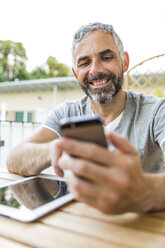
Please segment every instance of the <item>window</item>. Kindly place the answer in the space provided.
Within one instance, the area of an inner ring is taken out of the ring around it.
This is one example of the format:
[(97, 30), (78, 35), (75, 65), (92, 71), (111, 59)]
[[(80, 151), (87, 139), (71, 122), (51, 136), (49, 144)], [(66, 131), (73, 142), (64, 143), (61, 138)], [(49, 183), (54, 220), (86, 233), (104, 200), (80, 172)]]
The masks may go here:
[(28, 112), (27, 121), (28, 122), (32, 122), (32, 112)]
[(15, 112), (15, 121), (18, 122), (23, 122), (24, 120), (24, 112)]
[(22, 111), (18, 111), (16, 112), (15, 113), (15, 121), (18, 122), (32, 122), (32, 112)]

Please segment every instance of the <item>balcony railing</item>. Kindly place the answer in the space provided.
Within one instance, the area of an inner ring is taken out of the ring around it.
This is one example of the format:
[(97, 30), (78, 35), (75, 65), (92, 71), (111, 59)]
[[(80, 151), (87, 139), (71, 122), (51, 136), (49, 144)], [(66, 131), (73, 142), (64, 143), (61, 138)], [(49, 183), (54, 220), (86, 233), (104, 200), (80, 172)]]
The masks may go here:
[[(40, 123), (19, 122), (1, 121), (0, 121), (0, 141), (3, 141), (1, 142), (0, 151), (0, 169), (2, 168), (6, 168), (6, 159), (10, 150), (24, 139), (32, 134), (35, 130), (35, 129), (39, 127), (41, 123)], [(54, 173), (54, 172), (53, 168), (49, 167), (48, 169), (44, 170), (44, 173), (48, 173), (50, 174)]]
[(6, 166), (6, 159), (8, 154), (12, 147), (19, 143), (25, 138), (32, 134), (37, 127), (39, 127), (40, 123), (36, 123), (20, 122), (14, 122), (4, 121), (0, 121), (0, 139), (4, 145), (0, 146), (0, 168), (5, 168)]

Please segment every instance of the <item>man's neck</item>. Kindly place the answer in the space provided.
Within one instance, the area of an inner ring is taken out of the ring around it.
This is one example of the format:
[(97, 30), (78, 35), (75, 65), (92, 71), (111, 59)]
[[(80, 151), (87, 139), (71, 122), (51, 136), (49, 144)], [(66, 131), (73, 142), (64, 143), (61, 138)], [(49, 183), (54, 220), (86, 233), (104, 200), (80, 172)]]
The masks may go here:
[(104, 122), (104, 125), (106, 125), (113, 121), (113, 120), (117, 118), (124, 109), (126, 104), (126, 93), (122, 88), (118, 93), (110, 102), (111, 103), (105, 104), (97, 104), (90, 100), (92, 109), (94, 113), (98, 114), (99, 115), (103, 118)]

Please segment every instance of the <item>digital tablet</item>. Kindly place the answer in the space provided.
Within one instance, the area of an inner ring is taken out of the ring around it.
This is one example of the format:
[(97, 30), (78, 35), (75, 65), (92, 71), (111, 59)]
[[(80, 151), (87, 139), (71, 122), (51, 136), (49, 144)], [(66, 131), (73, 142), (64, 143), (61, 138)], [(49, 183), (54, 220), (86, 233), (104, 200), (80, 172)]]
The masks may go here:
[(74, 199), (73, 195), (67, 191), (67, 185), (64, 179), (58, 179), (50, 178), (35, 176), (33, 177), (28, 177), (13, 183), (13, 182), (1, 187), (0, 188), (0, 215), (4, 215), (17, 220), (25, 222), (29, 222), (33, 221), (38, 218), (59, 207)]

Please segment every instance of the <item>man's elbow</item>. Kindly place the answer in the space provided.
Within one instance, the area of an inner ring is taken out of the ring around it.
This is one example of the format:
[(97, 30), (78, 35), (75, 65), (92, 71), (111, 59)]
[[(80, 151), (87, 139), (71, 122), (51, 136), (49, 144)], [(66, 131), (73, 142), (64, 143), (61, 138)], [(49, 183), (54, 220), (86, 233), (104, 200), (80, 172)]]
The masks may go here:
[(6, 163), (7, 169), (9, 173), (19, 174), (19, 175), (27, 177), (25, 176), (32, 176), (38, 174), (34, 172), (29, 170), (24, 166), (23, 167), (23, 163), (21, 163), (21, 161), (17, 158), (13, 157), (12, 153), (10, 153), (7, 158)]
[(13, 156), (12, 156), (11, 152), (10, 152), (6, 160), (6, 162), (7, 170), (11, 173), (17, 173), (18, 174), (15, 169), (15, 165)]

